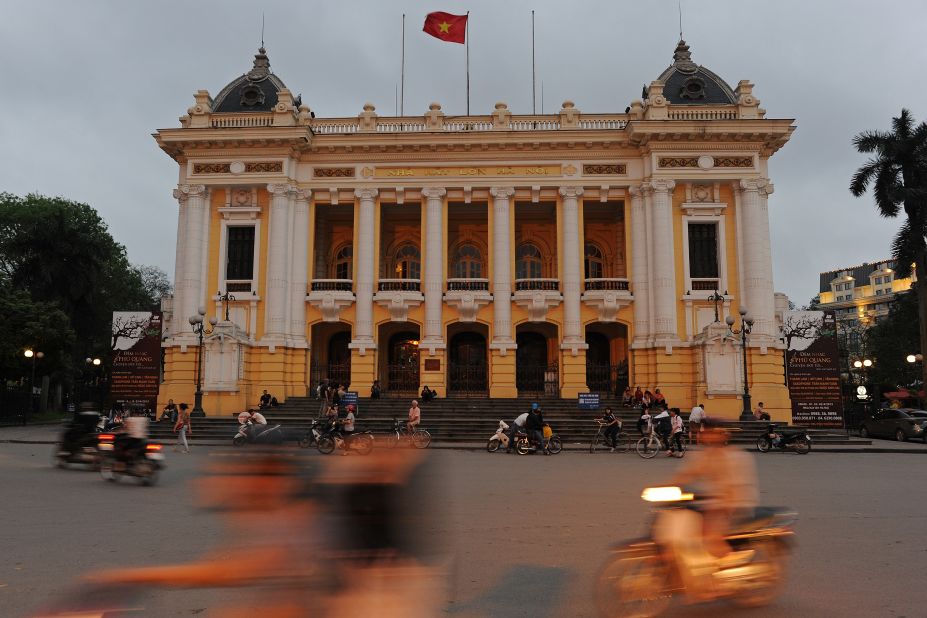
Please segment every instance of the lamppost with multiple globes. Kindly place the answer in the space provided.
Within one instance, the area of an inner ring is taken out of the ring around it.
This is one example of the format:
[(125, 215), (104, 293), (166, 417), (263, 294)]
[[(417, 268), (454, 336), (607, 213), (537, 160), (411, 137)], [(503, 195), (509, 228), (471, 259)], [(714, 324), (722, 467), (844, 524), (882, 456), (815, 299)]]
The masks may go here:
[(103, 403), (100, 391), (100, 378), (97, 370), (102, 364), (101, 359), (96, 357), (88, 357), (84, 359), (86, 367), (91, 376), (91, 381), (94, 385), (94, 395), (91, 401), (99, 406), (99, 411), (102, 415), (103, 409)]
[[(855, 369), (862, 372), (864, 381), (865, 383), (869, 384), (869, 369), (873, 366), (873, 362), (870, 358), (856, 359), (852, 364)], [(873, 390), (870, 394), (870, 403), (873, 404), (878, 405), (878, 393)]]
[(912, 368), (913, 374), (911, 385), (915, 390), (915, 392), (918, 396), (918, 400), (920, 401), (920, 393), (923, 383), (921, 383), (921, 387), (917, 387), (918, 377), (918, 364), (923, 362), (923, 355), (919, 353), (915, 354), (910, 354), (906, 356), (906, 360)]
[(751, 397), (749, 392), (747, 358), (747, 337), (751, 333), (754, 322), (753, 318), (749, 316), (746, 308), (742, 306), (739, 309), (739, 314), (741, 318), (741, 327), (739, 331), (734, 331), (735, 318), (729, 315), (724, 319), (732, 335), (740, 336), (742, 345), (743, 385), (744, 388), (742, 397), (743, 407), (740, 417), (740, 421), (748, 421), (753, 419), (753, 415), (751, 407)]
[(35, 351), (31, 348), (24, 351), (24, 357), (31, 360), (31, 372), (29, 392), (29, 405), (27, 410), (23, 417), (23, 425), (27, 422), (28, 415), (34, 412), (35, 404), (34, 387), (36, 363), (36, 360), (44, 357), (44, 353), (40, 351)]
[[(194, 406), (190, 416), (202, 417), (206, 415), (202, 407), (202, 381), (203, 347), (204, 335), (212, 331), (205, 331), (205, 319), (206, 311), (205, 307), (200, 306), (196, 315), (190, 316), (188, 320), (192, 328), (193, 332), (197, 335), (198, 341), (196, 371), (196, 386)], [(216, 318), (212, 317), (207, 322), (214, 327), (217, 323)]]

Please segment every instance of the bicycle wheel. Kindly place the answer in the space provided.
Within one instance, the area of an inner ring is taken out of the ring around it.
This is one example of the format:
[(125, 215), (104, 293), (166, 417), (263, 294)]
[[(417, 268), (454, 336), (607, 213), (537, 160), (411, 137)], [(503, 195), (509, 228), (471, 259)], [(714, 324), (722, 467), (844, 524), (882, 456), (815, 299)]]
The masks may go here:
[(374, 447), (374, 439), (372, 435), (367, 433), (363, 433), (353, 437), (351, 448), (362, 455), (367, 455), (371, 453)]
[(594, 454), (598, 446), (600, 436), (602, 432), (597, 432), (593, 437), (588, 451), (592, 454)]
[(412, 445), (419, 449), (423, 449), (428, 447), (432, 439), (430, 434), (427, 430), (421, 429), (416, 429), (412, 435)]
[(562, 441), (560, 437), (556, 435), (553, 435), (548, 442), (548, 451), (552, 454), (559, 454), (562, 450)]
[(387, 437), (386, 441), (388, 448), (395, 448), (399, 445), (400, 439), (400, 435), (398, 431), (390, 433)]
[(317, 448), (319, 452), (325, 454), (329, 454), (333, 452), (335, 447), (335, 443), (334, 439), (330, 436), (321, 436), (318, 441)]
[(640, 457), (649, 459), (654, 457), (656, 455), (660, 448), (659, 440), (653, 436), (645, 436), (638, 440), (636, 447), (637, 452)]

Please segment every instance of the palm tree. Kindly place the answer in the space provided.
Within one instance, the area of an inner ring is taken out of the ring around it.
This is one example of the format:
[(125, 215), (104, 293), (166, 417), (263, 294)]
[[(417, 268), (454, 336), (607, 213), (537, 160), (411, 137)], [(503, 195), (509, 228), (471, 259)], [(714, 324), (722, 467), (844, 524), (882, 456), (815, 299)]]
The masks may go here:
[[(924, 239), (927, 232), (927, 122), (915, 126), (915, 120), (907, 109), (902, 109), (900, 116), (892, 119), (891, 132), (867, 131), (857, 134), (852, 142), (859, 153), (874, 154), (853, 176), (850, 187), (851, 194), (861, 197), (871, 184), (876, 207), (882, 217), (893, 218), (899, 216), (903, 208), (905, 219), (892, 242), (892, 255), (898, 277), (909, 277), (913, 269), (919, 280), (914, 286), (918, 301), (920, 351), (927, 354), (927, 264), (927, 244)], [(923, 366), (925, 384), (927, 384), (927, 362)]]

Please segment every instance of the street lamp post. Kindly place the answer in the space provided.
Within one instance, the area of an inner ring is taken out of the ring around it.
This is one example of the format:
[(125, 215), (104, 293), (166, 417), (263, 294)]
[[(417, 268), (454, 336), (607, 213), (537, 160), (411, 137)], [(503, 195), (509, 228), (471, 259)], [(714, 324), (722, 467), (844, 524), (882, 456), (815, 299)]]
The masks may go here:
[(89, 372), (90, 370), (91, 380), (93, 387), (93, 393), (91, 401), (92, 402), (97, 404), (99, 413), (103, 414), (103, 403), (100, 388), (100, 378), (97, 369), (101, 366), (102, 362), (100, 358), (94, 357), (95, 358), (88, 357), (84, 359)]
[[(917, 354), (911, 354), (907, 355), (906, 360), (912, 368), (913, 377), (912, 375), (911, 387), (915, 389), (915, 394), (917, 392), (919, 404), (920, 402), (920, 398), (919, 394), (921, 389), (917, 384), (919, 372), (917, 370), (918, 364), (923, 362), (923, 355), (919, 353)], [(922, 383), (920, 387), (924, 387)]]
[[(205, 413), (202, 407), (202, 382), (203, 346), (204, 334), (212, 331), (205, 331), (205, 307), (200, 306), (196, 315), (192, 316), (188, 319), (193, 331), (197, 335), (198, 341), (196, 371), (196, 386), (194, 406), (190, 416), (199, 417), (204, 417)], [(208, 321), (211, 326), (215, 326), (217, 322), (216, 318), (212, 317)]]
[(732, 335), (740, 336), (742, 345), (743, 383), (744, 388), (742, 398), (743, 406), (740, 418), (741, 421), (748, 421), (753, 419), (749, 389), (747, 363), (747, 337), (751, 333), (754, 322), (753, 318), (749, 316), (746, 308), (742, 306), (738, 309), (741, 317), (741, 327), (739, 331), (734, 331), (735, 317), (728, 315), (725, 321)]
[[(873, 366), (873, 361), (867, 357), (863, 359), (858, 359), (853, 362), (853, 367), (858, 370), (862, 370), (864, 380), (868, 385), (869, 381), (869, 369)], [(870, 411), (873, 413), (878, 406), (879, 400), (879, 394), (875, 388), (871, 388), (870, 403), (873, 404)]]
[(34, 388), (36, 360), (44, 357), (44, 353), (40, 351), (35, 351), (31, 349), (27, 349), (23, 352), (25, 358), (31, 359), (31, 372), (29, 392), (29, 405), (23, 416), (23, 424), (26, 425), (29, 415), (34, 412), (35, 403)]

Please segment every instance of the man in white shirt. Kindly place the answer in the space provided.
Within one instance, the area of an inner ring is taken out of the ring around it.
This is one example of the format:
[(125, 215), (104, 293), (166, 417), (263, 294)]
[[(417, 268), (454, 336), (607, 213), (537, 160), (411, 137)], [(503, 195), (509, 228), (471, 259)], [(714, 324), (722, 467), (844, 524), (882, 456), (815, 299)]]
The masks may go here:
[(252, 423), (260, 425), (267, 425), (267, 421), (265, 417), (258, 411), (252, 411), (250, 419)]
[(516, 431), (525, 429), (525, 425), (527, 421), (528, 412), (520, 414), (510, 425), (509, 432), (509, 440), (506, 452), (511, 453), (515, 445), (515, 439)]
[(689, 424), (689, 437), (690, 443), (694, 443), (698, 444), (700, 440), (700, 435), (705, 418), (705, 411), (702, 403), (699, 403), (694, 407), (692, 409), (688, 420)]

